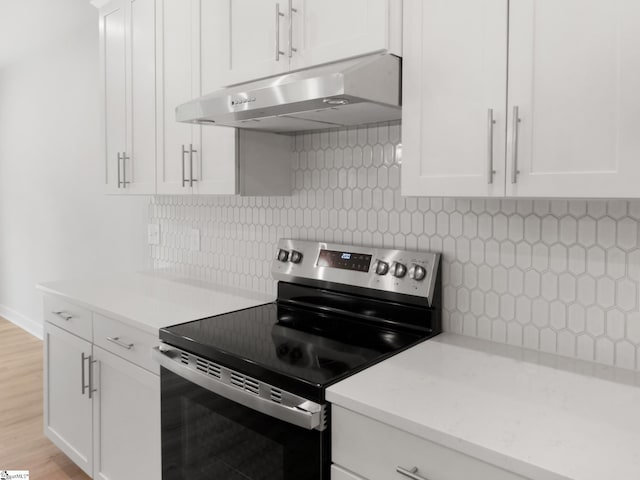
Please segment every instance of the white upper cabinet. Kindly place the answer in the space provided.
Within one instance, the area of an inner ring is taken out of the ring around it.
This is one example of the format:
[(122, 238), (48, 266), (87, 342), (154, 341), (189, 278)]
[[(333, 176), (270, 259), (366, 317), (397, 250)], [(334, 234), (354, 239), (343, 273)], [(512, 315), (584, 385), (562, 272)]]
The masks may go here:
[(108, 193), (133, 194), (155, 194), (155, 46), (155, 0), (114, 0), (104, 5), (100, 11), (101, 66), (104, 106), (104, 124), (105, 182)]
[(405, 0), (405, 34), (403, 66), (403, 145), (402, 190), (404, 195), (455, 196), (486, 196), (505, 195), (505, 154), (507, 51), (507, 0)]
[[(640, 3), (636, 0), (519, 0), (510, 2), (509, 57), (509, 105), (510, 109), (507, 196), (589, 197), (638, 197), (640, 173)], [(518, 129), (514, 131), (516, 119), (513, 113), (517, 107), (519, 115)], [(515, 164), (519, 173), (512, 179)]]
[(122, 173), (122, 156), (126, 149), (126, 137), (127, 121), (126, 102), (127, 98), (126, 84), (125, 5), (125, 0), (114, 0), (101, 9), (100, 18), (101, 57), (104, 118), (105, 180), (107, 191), (113, 193), (120, 192)]
[(272, 0), (204, 0), (205, 4), (217, 7), (216, 17), (221, 20), (216, 21), (221, 42), (217, 44), (222, 54), (222, 86), (240, 82), (246, 79), (261, 78), (288, 71), (288, 59), (287, 50), (289, 17), (287, 0), (276, 1)]
[[(247, 145), (240, 144), (237, 129), (214, 126), (201, 126), (176, 122), (175, 107), (220, 87), (224, 64), (221, 60), (225, 54), (220, 44), (225, 18), (220, 16), (220, 0), (161, 0), (159, 34), (157, 39), (159, 68), (158, 91), (163, 93), (158, 97), (158, 167), (157, 190), (159, 194), (201, 194), (290, 195), (290, 138), (281, 136), (252, 133), (246, 137)], [(260, 175), (259, 189), (244, 188), (253, 184), (242, 177)], [(252, 149), (255, 137), (263, 148), (259, 152)], [(255, 151), (255, 155), (248, 160), (246, 156)]]
[[(403, 194), (435, 196), (582, 197), (638, 197), (637, 180), (640, 176), (640, 89), (640, 3), (634, 0), (405, 0), (405, 32), (403, 108)], [(490, 123), (490, 108), (495, 123)]]
[(145, 194), (155, 194), (156, 139), (155, 90), (156, 71), (155, 66), (155, 0), (128, 0), (127, 42), (128, 46), (127, 77), (128, 92), (127, 125), (130, 125), (126, 151), (131, 161), (125, 160), (124, 176), (130, 183), (124, 186), (127, 192)]
[[(197, 181), (194, 185), (194, 194), (232, 194), (239, 193), (237, 187), (237, 138), (235, 129), (226, 127), (195, 127), (199, 136), (200, 154), (195, 157)], [(221, 79), (224, 66), (222, 59), (224, 53), (220, 49), (221, 35), (224, 35), (224, 27), (229, 25), (227, 17), (218, 17), (218, 0), (201, 0), (200, 5), (200, 14), (197, 20), (198, 24), (199, 37), (195, 48), (200, 49), (196, 52), (199, 59), (198, 65), (194, 66), (198, 82), (194, 87), (194, 98), (218, 89), (222, 86)]]
[(235, 194), (237, 190), (236, 169), (236, 136), (234, 128), (210, 127), (204, 130), (200, 126), (177, 122), (175, 118), (175, 107), (201, 95), (204, 76), (210, 85), (217, 85), (215, 79), (220, 67), (208, 66), (218, 58), (207, 59), (207, 54), (218, 55), (215, 28), (203, 27), (203, 19), (221, 23), (215, 16), (212, 0), (161, 0), (161, 24), (158, 28), (158, 61), (162, 74), (159, 80), (158, 124), (160, 129), (158, 137), (158, 194)]
[(291, 60), (290, 65), (291, 71), (370, 53), (386, 51), (401, 56), (402, 0), (291, 0), (283, 3), (287, 6), (291, 5), (291, 31), (287, 33), (286, 50)]
[(198, 151), (198, 145), (194, 146), (194, 131), (198, 128), (185, 123), (180, 123), (175, 120), (175, 107), (190, 100), (195, 97), (193, 83), (194, 59), (192, 55), (193, 43), (196, 39), (194, 29), (194, 17), (197, 13), (197, 0), (158, 0), (159, 11), (157, 45), (159, 74), (158, 79), (158, 156), (157, 189), (159, 194), (184, 193), (191, 193), (189, 174), (192, 166), (194, 150)]
[(250, 81), (278, 74), (375, 52), (385, 51), (402, 56), (402, 0), (202, 0), (216, 6), (218, 21), (218, 49), (222, 52), (221, 63), (223, 67), (220, 78), (223, 86)]
[[(290, 178), (291, 138), (250, 132), (240, 134), (233, 128), (202, 126), (176, 122), (175, 107), (224, 86), (226, 75), (238, 65), (236, 56), (255, 55), (247, 60), (245, 65), (253, 67), (275, 60), (275, 25), (276, 4), (262, 1), (182, 0), (112, 0), (100, 3), (101, 70), (104, 104), (104, 122), (105, 182), (109, 193), (132, 194), (197, 194), (288, 195), (291, 191)], [(263, 23), (250, 23), (264, 14), (266, 2), (270, 5), (269, 37), (266, 43), (257, 29)], [(288, 4), (278, 16), (282, 49), (288, 45)], [(258, 49), (248, 43), (229, 48), (232, 33), (253, 40), (260, 38)], [(282, 71), (289, 69), (289, 56), (282, 54), (277, 61), (282, 62)], [(272, 52), (270, 58), (266, 54), (267, 48)]]

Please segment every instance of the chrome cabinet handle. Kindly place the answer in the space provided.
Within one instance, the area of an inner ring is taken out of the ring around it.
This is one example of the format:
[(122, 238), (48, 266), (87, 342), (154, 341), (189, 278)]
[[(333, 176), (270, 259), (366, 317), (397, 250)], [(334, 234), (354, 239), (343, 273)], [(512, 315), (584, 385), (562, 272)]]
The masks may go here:
[(519, 107), (514, 105), (513, 110), (513, 120), (512, 143), (512, 162), (511, 183), (513, 184), (517, 183), (517, 177), (520, 172), (518, 169), (518, 143), (519, 137), (518, 133), (519, 128), (519, 124), (521, 120), (519, 116)]
[(288, 55), (290, 59), (295, 51), (297, 53), (297, 49), (293, 47), (293, 13), (297, 13), (299, 11), (293, 7), (293, 0), (289, 0), (288, 6), (289, 14), (289, 51)]
[(87, 388), (91, 389), (90, 388), (90, 381), (88, 386), (85, 383), (85, 360), (89, 360), (90, 363), (90, 360), (91, 356), (85, 356), (84, 352), (81, 352), (81, 394), (84, 395)]
[(132, 343), (126, 343), (121, 340), (120, 341), (120, 337), (106, 337), (107, 340), (119, 346), (128, 350), (130, 350), (135, 345)]
[(488, 111), (488, 131), (487, 135), (488, 147), (488, 184), (493, 184), (494, 178), (496, 171), (494, 168), (494, 152), (493, 141), (494, 133), (493, 133), (496, 122), (493, 117), (493, 109), (489, 108)]
[(192, 144), (190, 144), (189, 147), (189, 186), (192, 187), (194, 182), (198, 182), (194, 179), (193, 174), (193, 154), (198, 152), (194, 149)]
[(185, 187), (187, 182), (190, 181), (185, 178), (185, 156), (188, 152), (189, 153), (185, 147), (184, 143), (182, 146), (182, 187)]
[(276, 13), (275, 17), (276, 29), (276, 36), (275, 45), (276, 53), (275, 57), (276, 61), (279, 61), (281, 55), (285, 55), (285, 52), (280, 50), (280, 17), (286, 16), (280, 12), (280, 4), (276, 2)]
[(406, 469), (402, 467), (399, 466), (396, 468), (396, 472), (413, 480), (430, 480), (425, 477), (421, 476), (417, 474), (419, 468), (415, 467), (414, 467), (410, 469)]
[[(85, 389), (88, 393), (88, 398), (91, 399), (96, 389), (93, 388), (93, 364), (97, 363), (97, 361), (93, 360), (91, 355), (85, 356), (84, 352), (81, 352), (81, 391), (82, 395), (85, 395)], [(85, 384), (85, 360), (87, 360), (88, 370), (89, 368), (88, 377), (88, 384)]]
[(126, 155), (126, 152), (122, 152), (122, 158), (121, 156), (122, 162), (122, 182), (123, 188), (127, 188), (126, 187), (130, 182), (126, 180), (126, 160), (130, 160), (130, 157)]
[(62, 311), (52, 311), (51, 313), (61, 318), (66, 321), (68, 321), (73, 318), (73, 316), (69, 314)]
[(121, 180), (121, 152), (118, 152), (117, 155), (117, 169), (118, 183), (117, 188), (121, 188), (122, 181)]
[(88, 355), (89, 378), (88, 393), (88, 397), (90, 400), (93, 396), (93, 393), (97, 391), (97, 390), (93, 388), (94, 386), (93, 365), (93, 364), (97, 363), (97, 361), (93, 359), (91, 355), (89, 357)]

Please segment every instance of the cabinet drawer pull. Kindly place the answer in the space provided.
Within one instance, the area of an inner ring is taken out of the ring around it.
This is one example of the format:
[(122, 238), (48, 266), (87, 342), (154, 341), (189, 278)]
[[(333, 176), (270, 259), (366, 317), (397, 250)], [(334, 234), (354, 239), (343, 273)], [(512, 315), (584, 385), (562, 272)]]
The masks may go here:
[(88, 396), (90, 400), (93, 396), (93, 393), (97, 391), (98, 390), (94, 388), (94, 384), (93, 365), (98, 361), (94, 360), (93, 361), (93, 356), (88, 356), (87, 359), (88, 359), (88, 363), (89, 373), (88, 377), (89, 382), (88, 387)]
[(493, 144), (494, 130), (494, 126), (496, 122), (493, 117), (493, 109), (489, 108), (488, 111), (488, 131), (487, 135), (488, 149), (488, 184), (493, 184), (494, 180), (494, 176), (496, 172), (494, 169), (494, 151)]
[(107, 340), (119, 346), (128, 350), (130, 350), (135, 345), (132, 343), (126, 343), (121, 340), (120, 341), (120, 337), (106, 337)]
[(275, 60), (279, 61), (281, 55), (285, 55), (285, 52), (280, 50), (280, 16), (284, 17), (286, 15), (280, 12), (280, 4), (276, 2), (276, 8), (275, 25), (276, 29), (275, 46), (276, 51)]
[(419, 468), (415, 467), (414, 467), (410, 469), (406, 469), (402, 467), (398, 466), (396, 469), (396, 472), (413, 480), (430, 480), (425, 477), (421, 476), (417, 474)]
[(73, 316), (63, 311), (52, 311), (51, 313), (61, 318), (66, 321), (72, 320)]

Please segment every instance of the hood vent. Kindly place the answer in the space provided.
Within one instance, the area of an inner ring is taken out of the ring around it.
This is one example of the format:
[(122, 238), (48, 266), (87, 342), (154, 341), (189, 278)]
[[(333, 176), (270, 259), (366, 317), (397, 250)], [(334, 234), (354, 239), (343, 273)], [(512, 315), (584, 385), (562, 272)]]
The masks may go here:
[(343, 127), (397, 120), (401, 119), (401, 59), (389, 54), (377, 54), (242, 84), (235, 85), (191, 101), (176, 108), (176, 119), (181, 122), (232, 127), (281, 133), (285, 133)]

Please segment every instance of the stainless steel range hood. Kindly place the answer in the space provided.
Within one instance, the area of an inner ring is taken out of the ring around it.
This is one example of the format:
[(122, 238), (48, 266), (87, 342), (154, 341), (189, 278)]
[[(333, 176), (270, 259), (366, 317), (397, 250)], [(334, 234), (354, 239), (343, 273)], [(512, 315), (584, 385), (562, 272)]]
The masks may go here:
[(282, 133), (324, 129), (396, 120), (401, 119), (401, 62), (399, 58), (389, 54), (378, 54), (354, 59), (229, 87), (176, 107), (176, 119), (181, 122), (206, 124)]

